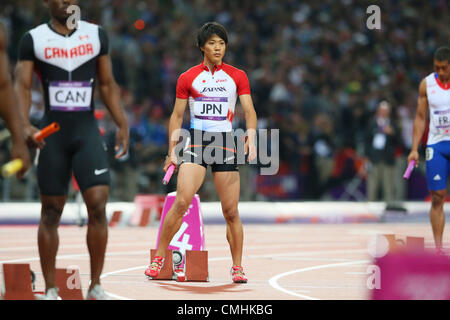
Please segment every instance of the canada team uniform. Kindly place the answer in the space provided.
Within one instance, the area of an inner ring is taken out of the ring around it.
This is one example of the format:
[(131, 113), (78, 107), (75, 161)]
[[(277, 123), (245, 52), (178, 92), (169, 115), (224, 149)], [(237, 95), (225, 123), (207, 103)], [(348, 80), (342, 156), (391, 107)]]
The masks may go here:
[[(202, 165), (206, 168), (210, 164), (213, 171), (238, 171), (236, 151), (232, 130), (232, 122), (237, 98), (242, 95), (251, 93), (248, 79), (244, 71), (224, 63), (216, 66), (211, 70), (202, 63), (181, 74), (177, 82), (176, 97), (182, 99), (187, 99), (190, 110), (190, 137), (187, 141), (183, 151), (183, 162), (190, 162)], [(221, 152), (223, 161), (208, 163), (204, 156), (207, 152), (213, 157), (217, 151)], [(221, 134), (223, 138), (218, 141), (212, 139), (196, 139), (196, 137), (207, 137), (209, 132), (210, 136)]]
[(446, 189), (447, 178), (450, 171), (450, 86), (448, 82), (445, 86), (439, 79), (437, 73), (433, 73), (426, 77), (427, 95), (430, 117), (428, 138), (425, 159), (426, 157), (426, 169), (427, 181), (429, 189), (434, 191), (439, 190)]
[(41, 128), (53, 122), (58, 122), (60, 126), (60, 131), (46, 138), (46, 145), (40, 152), (38, 166), (38, 177), (40, 193), (44, 195), (66, 195), (72, 171), (82, 192), (95, 185), (109, 185), (110, 180), (108, 160), (105, 146), (101, 138), (94, 114), (94, 101), (93, 97), (96, 83), (97, 62), (99, 57), (108, 53), (108, 39), (104, 30), (97, 25), (79, 20), (78, 28), (68, 35), (63, 35), (57, 32), (48, 24), (42, 24), (26, 33), (21, 39), (19, 49), (19, 60), (29, 60), (34, 61), (35, 70), (42, 84), (45, 102), (45, 114), (39, 126)]

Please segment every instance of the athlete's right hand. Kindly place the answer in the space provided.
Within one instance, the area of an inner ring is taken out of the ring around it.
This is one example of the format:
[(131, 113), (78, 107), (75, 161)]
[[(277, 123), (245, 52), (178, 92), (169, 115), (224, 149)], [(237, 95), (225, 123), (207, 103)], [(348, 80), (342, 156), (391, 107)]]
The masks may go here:
[(412, 150), (408, 156), (407, 160), (408, 164), (413, 160), (415, 161), (415, 167), (418, 167), (419, 163), (419, 155), (418, 151), (414, 150)]
[(175, 170), (176, 170), (178, 165), (177, 161), (177, 157), (173, 155), (171, 156), (166, 156), (164, 167), (164, 170), (166, 173), (169, 167), (169, 166), (173, 164), (175, 166)]
[(39, 132), (39, 129), (31, 125), (28, 125), (25, 129), (25, 136), (26, 142), (29, 148), (36, 148), (43, 149), (45, 145), (45, 141), (43, 140), (39, 141), (35, 139), (34, 135), (38, 132)]

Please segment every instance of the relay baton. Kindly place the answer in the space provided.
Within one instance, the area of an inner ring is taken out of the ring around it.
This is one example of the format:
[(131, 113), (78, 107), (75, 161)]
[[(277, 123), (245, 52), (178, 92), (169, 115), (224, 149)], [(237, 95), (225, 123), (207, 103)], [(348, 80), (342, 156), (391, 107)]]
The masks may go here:
[(23, 165), (23, 163), (21, 159), (15, 159), (13, 160), (12, 160), (2, 166), (1, 171), (2, 176), (6, 178), (10, 177), (22, 169)]
[[(2, 176), (8, 178), (6, 177), (10, 177), (22, 169), (23, 165), (23, 163), (21, 159), (15, 159), (11, 161), (10, 161), (2, 166), (1, 171)], [(41, 141), (50, 135), (58, 131), (59, 131), (60, 127), (58, 123), (56, 123), (55, 121), (38, 132), (34, 134), (34, 138), (38, 141)]]
[(34, 134), (34, 138), (38, 141), (41, 141), (50, 135), (58, 131), (59, 131), (60, 127), (58, 123), (56, 122), (54, 122), (49, 125), (45, 127), (38, 132)]
[(174, 163), (173, 165), (172, 163), (168, 168), (166, 173), (162, 181), (163, 184), (166, 185), (167, 185), (174, 171), (175, 167)]
[(415, 164), (415, 160), (411, 160), (409, 163), (409, 164), (403, 176), (403, 178), (408, 179), (409, 179), (411, 173), (413, 169)]

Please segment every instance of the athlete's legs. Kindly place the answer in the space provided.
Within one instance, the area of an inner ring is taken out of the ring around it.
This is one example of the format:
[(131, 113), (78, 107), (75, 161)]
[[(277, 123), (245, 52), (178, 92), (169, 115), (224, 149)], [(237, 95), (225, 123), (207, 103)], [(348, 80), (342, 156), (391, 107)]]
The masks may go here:
[(46, 291), (50, 288), (56, 287), (55, 279), (56, 257), (59, 244), (58, 227), (60, 219), (66, 200), (67, 196), (51, 196), (41, 195), (41, 201), (42, 205), (41, 210), (41, 217), (38, 232), (38, 244), (41, 266), (46, 287)]
[(226, 171), (220, 172), (213, 172), (213, 177), (216, 189), (218, 193), (221, 203), (223, 214), (225, 218), (227, 226), (226, 232), (226, 236), (229, 243), (233, 262), (233, 265), (241, 266), (243, 246), (243, 228), (238, 209), (238, 205), (240, 190), (240, 177), (238, 171)]
[(83, 197), (86, 204), (88, 214), (87, 243), (90, 258), (91, 280), (89, 290), (93, 288), (96, 284), (100, 284), (100, 276), (103, 268), (107, 242), (108, 232), (106, 214), (106, 204), (109, 193), (109, 187), (104, 185), (100, 185), (89, 188), (83, 192)]
[(431, 199), (430, 220), (433, 232), (436, 248), (442, 248), (443, 233), (445, 224), (444, 205), (447, 192), (446, 191), (447, 187), (446, 183), (449, 170), (450, 162), (447, 161), (448, 151), (448, 146), (446, 142), (441, 142), (436, 144), (427, 146), (426, 151), (426, 166), (427, 184), (431, 194)]
[(160, 256), (165, 257), (166, 250), (169, 245), (172, 238), (181, 226), (183, 216), (191, 203), (194, 196), (201, 186), (206, 174), (206, 168), (200, 165), (191, 163), (184, 163), (179, 168), (177, 184), (177, 191), (176, 200), (167, 214), (164, 220), (159, 240), (159, 245), (157, 249), (156, 256)]
[(445, 224), (444, 206), (446, 195), (446, 191), (445, 189), (431, 192), (431, 196), (432, 200), (430, 214), (430, 219), (432, 227), (436, 248), (442, 248), (443, 235)]

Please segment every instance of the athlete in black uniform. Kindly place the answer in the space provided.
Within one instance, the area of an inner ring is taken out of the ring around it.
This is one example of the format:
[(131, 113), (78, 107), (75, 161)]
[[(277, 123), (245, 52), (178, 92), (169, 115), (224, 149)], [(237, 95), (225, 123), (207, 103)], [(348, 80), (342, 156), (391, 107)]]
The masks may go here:
[(11, 159), (21, 158), (23, 164), (22, 169), (17, 173), (17, 177), (20, 179), (30, 166), (30, 161), (28, 151), (25, 143), (25, 139), (23, 129), (23, 120), (22, 115), (16, 105), (16, 97), (13, 89), (11, 77), (9, 70), (9, 63), (7, 55), (7, 40), (6, 33), (1, 22), (0, 24), (0, 105), (0, 116), (5, 122), (11, 134), (12, 148), (10, 154)]
[[(39, 26), (29, 31), (22, 37), (19, 48), (19, 61), (16, 68), (16, 89), (24, 112), (28, 120), (31, 96), (30, 92), (33, 70), (39, 75), (43, 88), (46, 108), (41, 127), (55, 121), (60, 124), (60, 131), (47, 138), (44, 146), (33, 140), (29, 142), (42, 148), (39, 156), (38, 169), (38, 180), (42, 201), (41, 219), (38, 232), (38, 243), (42, 269), (46, 284), (46, 295), (49, 299), (57, 297), (54, 274), (58, 240), (57, 228), (66, 201), (69, 182), (73, 171), (86, 203), (89, 218), (87, 236), (87, 240), (91, 264), (91, 281), (87, 297), (94, 299), (108, 298), (100, 286), (100, 277), (104, 262), (107, 240), (107, 225), (105, 208), (109, 192), (109, 170), (106, 150), (102, 142), (94, 115), (94, 92), (97, 78), (103, 100), (119, 129), (116, 138), (116, 158), (125, 155), (128, 149), (129, 137), (127, 120), (120, 104), (120, 92), (113, 76), (110, 58), (108, 54), (108, 39), (104, 30), (95, 24), (79, 21), (76, 29), (71, 30), (67, 23), (69, 16), (66, 9), (71, 5), (78, 4), (77, 0), (46, 0), (51, 18), (50, 22)], [(28, 122), (27, 126), (32, 133), (37, 130)]]

